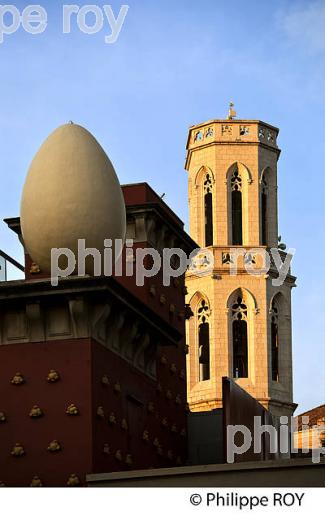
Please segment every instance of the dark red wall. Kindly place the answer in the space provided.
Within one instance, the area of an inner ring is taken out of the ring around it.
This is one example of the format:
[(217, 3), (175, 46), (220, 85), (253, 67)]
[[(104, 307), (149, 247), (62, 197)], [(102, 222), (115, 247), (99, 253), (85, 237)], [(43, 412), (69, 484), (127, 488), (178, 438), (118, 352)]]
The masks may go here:
[[(105, 414), (105, 419), (94, 416), (94, 432), (93, 441), (94, 463), (94, 472), (115, 471), (121, 471), (129, 469), (143, 469), (155, 467), (173, 466), (177, 464), (177, 456), (184, 464), (186, 459), (186, 438), (180, 433), (186, 426), (186, 412), (185, 381), (180, 378), (180, 371), (184, 366), (185, 357), (181, 347), (165, 347), (163, 353), (160, 349), (158, 355), (159, 359), (164, 354), (169, 364), (163, 365), (158, 359), (158, 379), (154, 380), (132, 367), (125, 361), (92, 340), (92, 353), (93, 407), (95, 414), (99, 405), (103, 407)], [(155, 438), (159, 439), (163, 454), (159, 455), (153, 443)], [(114, 425), (109, 424), (108, 417), (113, 411), (118, 422)], [(107, 374), (109, 381), (109, 386), (102, 385), (102, 376)], [(172, 374), (169, 367), (173, 361), (177, 367), (177, 373)], [(103, 454), (103, 448), (105, 443), (109, 445), (111, 454)], [(125, 459), (128, 454), (132, 455), (133, 464), (128, 466)], [(122, 430), (121, 423), (124, 418), (128, 424), (128, 431)], [(118, 461), (115, 456), (117, 450), (121, 450), (123, 461)], [(143, 433), (146, 429), (149, 434), (149, 442), (143, 441)], [(121, 390), (120, 394), (114, 391), (115, 382), (119, 382)], [(148, 406), (151, 401), (154, 405), (155, 409), (153, 413), (148, 410)], [(181, 395), (182, 403), (176, 404), (175, 399), (177, 394)], [(173, 460), (169, 459), (167, 455), (170, 449), (173, 453)], [(172, 394), (172, 399), (168, 399), (166, 394), (169, 389)], [(177, 427), (177, 432), (172, 432), (171, 428), (174, 423)], [(163, 427), (162, 420), (166, 417), (168, 425)], [(161, 384), (162, 390), (157, 389), (157, 382)]]
[[(0, 410), (6, 414), (7, 421), (0, 424), (0, 480), (7, 485), (28, 486), (34, 476), (38, 475), (45, 485), (50, 486), (65, 485), (71, 473), (76, 473), (82, 478), (91, 468), (91, 444), (92, 440), (91, 417), (91, 382), (90, 378), (91, 358), (90, 340), (53, 341), (45, 343), (17, 344), (1, 346), (0, 353)], [(10, 454), (15, 443), (21, 443), (27, 453), (18, 459)], [(33, 405), (38, 405), (43, 411), (45, 416), (31, 420), (29, 413)], [(61, 379), (55, 383), (47, 383), (47, 376), (51, 368), (60, 372)], [(16, 372), (21, 372), (26, 380), (25, 384), (17, 387), (10, 382)], [(62, 446), (62, 452), (51, 453), (46, 449), (53, 439), (58, 440)], [(73, 402), (80, 410), (80, 416), (71, 417), (66, 414), (66, 409)]]
[[(151, 378), (134, 368), (125, 360), (91, 339), (75, 340), (57, 340), (44, 343), (14, 344), (0, 347), (0, 410), (6, 414), (7, 421), (0, 424), (0, 479), (6, 486), (29, 486), (34, 476), (39, 476), (45, 486), (65, 486), (71, 473), (77, 474), (84, 485), (87, 473), (170, 466), (186, 462), (186, 438), (181, 433), (186, 426), (186, 412), (185, 381), (181, 372), (185, 367), (185, 355), (183, 347), (161, 347), (157, 353), (157, 380)], [(23, 444), (26, 454), (17, 458), (10, 454), (15, 443)], [(56, 438), (62, 446), (62, 452), (50, 453), (47, 449), (49, 443)], [(27, 382), (20, 386), (11, 385), (11, 380), (17, 372), (21, 372)], [(38, 405), (44, 413), (43, 417), (33, 419), (28, 416), (33, 405)], [(52, 368), (60, 373), (60, 380), (55, 383), (47, 383), (47, 375)], [(66, 409), (73, 402), (81, 412), (79, 416), (67, 416)], [(153, 444), (155, 437), (159, 440), (162, 450), (161, 456)], [(111, 412), (115, 414), (117, 424), (111, 425), (108, 419)], [(103, 406), (105, 418), (98, 417), (97, 408)], [(121, 450), (123, 461), (118, 461), (115, 457), (116, 450)], [(149, 431), (149, 443), (143, 440), (143, 430)], [(103, 452), (105, 442), (111, 447), (109, 456)], [(103, 385), (102, 378), (105, 374), (109, 377), (109, 386)], [(155, 410), (151, 414), (148, 409), (149, 402), (154, 403)], [(129, 453), (132, 457), (132, 465), (126, 464), (126, 457)], [(123, 430), (121, 423), (126, 418), (128, 430)], [(170, 370), (172, 362), (177, 366), (176, 374)], [(114, 391), (114, 385), (118, 382), (121, 388), (120, 392)], [(177, 394), (181, 397), (181, 405), (175, 402)], [(167, 420), (167, 427), (161, 423), (165, 416)], [(178, 432), (170, 431), (174, 423)], [(172, 458), (168, 458), (168, 450), (172, 450)], [(172, 398), (166, 396), (170, 390)]]

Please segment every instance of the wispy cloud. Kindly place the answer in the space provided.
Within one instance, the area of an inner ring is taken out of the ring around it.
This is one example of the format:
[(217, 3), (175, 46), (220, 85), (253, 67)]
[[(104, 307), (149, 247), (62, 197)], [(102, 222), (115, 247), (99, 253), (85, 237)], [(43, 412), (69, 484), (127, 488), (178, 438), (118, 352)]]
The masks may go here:
[(310, 52), (325, 52), (325, 3), (322, 1), (317, 1), (311, 2), (291, 4), (288, 10), (281, 10), (278, 14), (278, 22), (279, 26), (285, 33), (290, 42), (295, 45), (301, 47)]

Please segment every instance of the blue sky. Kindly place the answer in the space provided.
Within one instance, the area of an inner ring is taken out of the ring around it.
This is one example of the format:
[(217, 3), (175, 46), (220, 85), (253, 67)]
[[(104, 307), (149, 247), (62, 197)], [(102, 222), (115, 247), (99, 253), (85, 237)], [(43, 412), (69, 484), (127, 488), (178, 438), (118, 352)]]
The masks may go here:
[[(85, 126), (96, 136), (113, 161), (121, 183), (148, 181), (158, 193), (166, 192), (166, 201), (187, 224), (187, 175), (183, 168), (188, 126), (208, 119), (225, 117), (229, 100), (235, 101), (240, 118), (260, 119), (280, 127), (279, 144), (282, 150), (279, 166), (279, 206), (280, 232), (287, 246), (297, 248), (292, 270), (298, 277), (298, 286), (293, 292), (294, 397), (300, 412), (325, 402), (324, 319), (321, 309), (325, 280), (322, 269), (325, 252), (323, 174), (324, 169), (325, 111), (325, 2), (307, 1), (208, 0), (182, 0), (166, 1), (129, 0), (129, 11), (117, 42), (111, 45), (104, 44), (104, 36), (110, 32), (107, 24), (97, 35), (84, 35), (73, 22), (71, 35), (62, 35), (62, 4), (67, 2), (46, 2), (38, 2), (48, 11), (48, 28), (42, 35), (31, 36), (21, 29), (4, 39), (0, 46), (1, 102), (0, 129), (0, 218), (18, 215), (21, 191), (28, 165), (45, 137), (59, 125), (70, 120)], [(22, 252), (14, 236), (3, 223), (0, 227), (0, 247), (22, 261)], [(21, 10), (29, 3), (17, 1), (13, 5)], [(121, 2), (109, 2), (117, 14)]]

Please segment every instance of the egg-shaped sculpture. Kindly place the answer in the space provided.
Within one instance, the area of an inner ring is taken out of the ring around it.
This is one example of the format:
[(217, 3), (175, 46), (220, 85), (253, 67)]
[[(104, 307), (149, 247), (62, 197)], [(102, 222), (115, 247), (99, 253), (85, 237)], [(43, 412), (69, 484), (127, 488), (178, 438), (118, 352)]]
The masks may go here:
[[(103, 267), (104, 249), (111, 243), (103, 241), (108, 239), (112, 240), (113, 259), (118, 258), (125, 240), (126, 224), (125, 204), (121, 187), (113, 166), (105, 152), (95, 138), (83, 127), (73, 124), (66, 124), (56, 129), (44, 142), (31, 163), (24, 185), (21, 203), (21, 223), (22, 235), (25, 247), (34, 262), (38, 264), (42, 272), (51, 274), (51, 249), (70, 250), (77, 260), (73, 273), (84, 274), (78, 269), (82, 264), (82, 258), (78, 267), (78, 253), (85, 248), (94, 248), (100, 253), (101, 265)], [(94, 260), (92, 256), (86, 256), (85, 273), (92, 275), (105, 273), (94, 273)], [(68, 265), (68, 259), (63, 253), (59, 260), (59, 267), (64, 270)]]

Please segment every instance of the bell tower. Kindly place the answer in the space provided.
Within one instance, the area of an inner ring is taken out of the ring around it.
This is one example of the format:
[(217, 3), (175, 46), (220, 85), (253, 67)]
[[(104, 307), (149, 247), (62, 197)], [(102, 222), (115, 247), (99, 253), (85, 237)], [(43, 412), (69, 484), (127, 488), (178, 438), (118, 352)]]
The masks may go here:
[(210, 121), (190, 127), (187, 144), (186, 169), (188, 173), (188, 187), (191, 237), (203, 248), (207, 248), (213, 256), (213, 270), (206, 273), (187, 272), (188, 301), (194, 315), (187, 322), (188, 364), (188, 399), (191, 411), (208, 411), (222, 406), (222, 376), (232, 377), (248, 392), (275, 415), (291, 416), (296, 406), (293, 402), (292, 387), (291, 291), (295, 284), (295, 278), (288, 269), (281, 283), (277, 266), (289, 260), (283, 244), (278, 245), (277, 166), (280, 150), (277, 145), (278, 129), (260, 120), (238, 120), (232, 103), (227, 119)]

